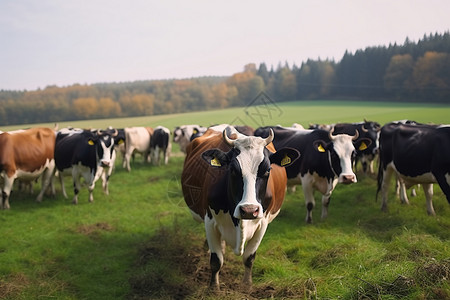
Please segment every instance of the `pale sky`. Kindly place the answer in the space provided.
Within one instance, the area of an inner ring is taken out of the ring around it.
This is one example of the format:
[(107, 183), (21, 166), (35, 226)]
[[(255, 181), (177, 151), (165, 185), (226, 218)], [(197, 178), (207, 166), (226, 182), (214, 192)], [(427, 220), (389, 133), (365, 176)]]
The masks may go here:
[(391, 43), (403, 44), (406, 37), (417, 42), (425, 34), (450, 31), (450, 0), (380, 0), (376, 1), (350, 0), (279, 0), (275, 1), (255, 0), (158, 0), (0, 0), (0, 89), (11, 90), (33, 90), (51, 85), (63, 86), (104, 82), (126, 82), (138, 80), (173, 79), (207, 76), (229, 76), (243, 70), (244, 65), (251, 63), (277, 67), (279, 62), (299, 65), (308, 59), (333, 59), (339, 62), (346, 50), (351, 52), (371, 46), (387, 46)]

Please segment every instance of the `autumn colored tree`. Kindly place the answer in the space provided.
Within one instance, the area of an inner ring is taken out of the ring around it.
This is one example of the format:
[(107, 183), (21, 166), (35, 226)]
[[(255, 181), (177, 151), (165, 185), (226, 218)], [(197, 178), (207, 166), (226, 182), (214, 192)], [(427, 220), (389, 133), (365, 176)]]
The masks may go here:
[(80, 98), (76, 99), (73, 103), (73, 110), (75, 117), (82, 119), (89, 119), (98, 115), (99, 106), (98, 102), (95, 98), (91, 97), (86, 97), (88, 98)]
[(442, 101), (446, 100), (450, 98), (450, 53), (441, 53), (432, 51), (428, 51), (424, 56), (419, 58), (415, 64), (410, 83), (410, 88), (416, 91), (421, 99), (428, 100), (427, 99), (438, 99)]
[(391, 60), (387, 68), (383, 79), (384, 81), (384, 87), (387, 92), (391, 95), (398, 97), (405, 96), (408, 92), (408, 80), (410, 80), (414, 67), (414, 61), (412, 55), (408, 54), (400, 55), (401, 54), (392, 56)]

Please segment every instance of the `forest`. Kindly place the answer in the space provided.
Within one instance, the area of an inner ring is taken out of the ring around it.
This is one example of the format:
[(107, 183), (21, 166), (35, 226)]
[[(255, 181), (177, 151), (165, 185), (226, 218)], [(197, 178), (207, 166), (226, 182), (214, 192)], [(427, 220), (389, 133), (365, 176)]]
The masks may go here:
[(316, 59), (309, 59), (298, 66), (280, 62), (277, 67), (251, 63), (244, 66), (243, 70), (228, 77), (203, 77), (184, 79), (156, 80), (113, 83), (79, 84), (64, 87), (52, 86), (32, 91), (20, 91), (0, 90), (0, 125), (8, 125), (68, 121), (90, 119), (143, 116), (215, 109), (242, 106), (252, 102), (257, 95), (263, 91), (273, 100), (279, 102), (299, 100), (330, 99), (349, 99), (358, 101), (375, 100), (405, 102), (440, 103), (450, 104), (450, 32), (425, 35), (420, 41), (414, 42), (406, 38), (403, 44), (396, 45), (369, 47), (359, 50), (354, 53), (346, 52), (340, 61)]

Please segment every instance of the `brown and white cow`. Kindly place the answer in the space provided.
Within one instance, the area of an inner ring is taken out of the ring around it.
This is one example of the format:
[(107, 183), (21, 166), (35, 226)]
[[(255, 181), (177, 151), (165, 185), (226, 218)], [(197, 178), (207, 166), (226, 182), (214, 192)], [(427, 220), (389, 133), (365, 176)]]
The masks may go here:
[(3, 180), (1, 209), (10, 209), (9, 200), (10, 195), (15, 179), (22, 179), (26, 181), (30, 181), (36, 179), (42, 175), (42, 188), (35, 201), (41, 202), (45, 191), (51, 182), (51, 178), (55, 165), (54, 157), (55, 139), (55, 131), (49, 128), (33, 128), (12, 134), (5, 132), (0, 135), (0, 175)]
[(210, 252), (210, 258), (211, 276), (210, 287), (218, 289), (219, 285), (219, 272), (223, 264), (223, 242), (231, 246), (235, 254), (242, 256), (245, 267), (245, 272), (243, 282), (248, 288), (252, 284), (252, 268), (257, 249), (262, 240), (268, 225), (278, 214), (285, 195), (287, 176), (283, 167), (289, 165), (299, 157), (299, 152), (293, 149), (287, 148), (276, 151), (271, 143), (273, 139), (273, 133), (267, 138), (248, 136), (238, 133), (235, 128), (229, 127), (222, 133), (211, 128), (203, 135), (193, 140), (188, 146), (181, 181), (184, 198), (195, 220), (205, 223), (206, 236)]

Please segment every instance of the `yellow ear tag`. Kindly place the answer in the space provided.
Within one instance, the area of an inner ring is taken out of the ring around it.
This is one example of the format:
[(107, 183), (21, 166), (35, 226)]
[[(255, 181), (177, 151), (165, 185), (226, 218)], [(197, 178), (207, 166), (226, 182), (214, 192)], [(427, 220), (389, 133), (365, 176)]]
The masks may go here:
[(219, 161), (215, 156), (211, 161), (210, 163), (213, 167), (214, 166), (220, 167), (221, 165)]
[(120, 139), (118, 143), (119, 145), (124, 143), (124, 140), (122, 139)]
[(367, 143), (362, 142), (358, 149), (361, 151), (362, 151), (368, 148), (366, 144)]
[(289, 155), (285, 154), (285, 156), (281, 161), (281, 166), (284, 166), (291, 163), (291, 158), (287, 156)]
[(94, 144), (93, 140), (90, 140), (89, 139), (88, 144), (92, 146), (93, 144), (94, 146)]
[(196, 130), (195, 128), (193, 131), (193, 134), (197, 134), (198, 132), (197, 128)]
[(317, 148), (319, 152), (326, 152), (322, 145), (320, 143), (319, 146)]

